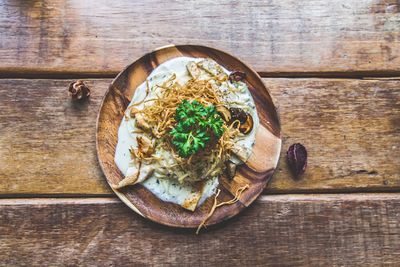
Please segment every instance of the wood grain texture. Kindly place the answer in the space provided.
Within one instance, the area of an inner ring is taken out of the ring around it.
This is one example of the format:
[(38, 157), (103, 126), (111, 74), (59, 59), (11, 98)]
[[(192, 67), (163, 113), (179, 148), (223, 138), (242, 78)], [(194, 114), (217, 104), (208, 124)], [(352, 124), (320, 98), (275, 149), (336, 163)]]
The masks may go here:
[[(277, 170), (267, 191), (269, 193), (302, 192), (377, 191), (400, 190), (400, 80), (297, 79), (263, 79), (274, 97), (280, 114), (283, 131), (283, 154), (291, 143), (300, 142), (305, 144), (309, 152), (309, 165), (305, 174), (298, 182), (292, 179), (282, 155)], [(1, 79), (0, 84), (0, 195), (23, 194), (93, 194), (108, 195), (112, 194), (97, 163), (95, 144), (95, 127), (97, 111), (102, 97), (108, 87), (111, 79), (86, 81), (92, 90), (90, 102), (83, 105), (74, 105), (66, 94), (70, 80), (13, 80)]]
[[(255, 135), (255, 143), (252, 149), (252, 156), (242, 165), (238, 166), (235, 177), (230, 181), (221, 182), (218, 187), (221, 191), (218, 200), (220, 202), (228, 201), (236, 196), (237, 190), (236, 186), (242, 187), (247, 186), (240, 199), (234, 204), (225, 206), (217, 209), (207, 222), (210, 226), (232, 217), (248, 206), (261, 194), (267, 183), (271, 178), (278, 162), (281, 145), (281, 128), (277, 112), (271, 97), (262, 80), (257, 73), (236, 58), (224, 52), (203, 46), (183, 45), (185, 46), (169, 46), (147, 54), (130, 65), (119, 74), (112, 82), (101, 105), (97, 122), (96, 141), (99, 163), (109, 184), (117, 184), (125, 178), (115, 163), (114, 157), (118, 140), (118, 130), (127, 107), (127, 99), (133, 99), (135, 91), (148, 77), (153, 71), (163, 63), (174, 58), (181, 57), (211, 58), (226, 69), (240, 71), (247, 74), (244, 81), (253, 97), (259, 117), (259, 126)], [(117, 191), (117, 195), (130, 207), (139, 214), (156, 222), (170, 226), (189, 228), (195, 228), (199, 226), (212, 208), (214, 202), (214, 198), (209, 198), (192, 212), (183, 209), (180, 205), (164, 202), (140, 185), (133, 187), (127, 187)]]
[(86, 81), (87, 85), (92, 88), (90, 100), (82, 104), (74, 103), (68, 93), (69, 81), (65, 80), (52, 81), (48, 80), (0, 80), (0, 191), (4, 194), (24, 193), (29, 194), (43, 193), (72, 194), (85, 192), (93, 194), (109, 194), (110, 192), (97, 162), (95, 143), (95, 128), (97, 112), (104, 93), (110, 81)]
[(305, 192), (311, 189), (319, 191), (340, 189), (342, 191), (389, 189), (400, 190), (400, 80), (385, 81), (371, 80), (343, 80), (291, 79), (265, 79), (265, 83), (275, 97), (282, 122), (283, 144), (282, 151), (286, 152), (291, 144), (299, 142), (305, 145), (308, 151), (308, 164), (306, 172), (299, 180), (292, 179), (285, 158), (285, 153), (281, 153), (281, 158), (275, 177), (267, 188), (267, 192)]
[(216, 227), (209, 228), (196, 237), (193, 231), (171, 229), (150, 222), (133, 213), (117, 199), (20, 199), (0, 200), (0, 265), (5, 266), (25, 265), (34, 266), (43, 266), (49, 263), (53, 266), (152, 266), (156, 265), (191, 266), (379, 266), (400, 266), (400, 199), (398, 194), (353, 194), (349, 195), (301, 195), (263, 196), (236, 218)]
[(190, 1), (172, 1), (167, 3), (161, 0), (141, 1), (123, 1), (97, 2), (94, 7), (91, 1), (64, 0), (46, 1), (17, 1), (7, 0), (0, 3), (0, 57), (2, 61), (0, 68), (2, 75), (17, 76), (45, 73), (55, 73), (61, 76), (71, 74), (86, 73), (92, 75), (118, 73), (123, 67), (142, 55), (157, 47), (169, 44), (200, 44), (216, 47), (238, 56), (257, 70), (267, 75), (290, 75), (294, 73), (343, 73), (348, 76), (354, 73), (374, 74), (372, 73), (400, 73), (400, 6), (397, 0), (342, 0), (329, 3), (323, 0), (305, 1), (288, 0), (280, 1)]

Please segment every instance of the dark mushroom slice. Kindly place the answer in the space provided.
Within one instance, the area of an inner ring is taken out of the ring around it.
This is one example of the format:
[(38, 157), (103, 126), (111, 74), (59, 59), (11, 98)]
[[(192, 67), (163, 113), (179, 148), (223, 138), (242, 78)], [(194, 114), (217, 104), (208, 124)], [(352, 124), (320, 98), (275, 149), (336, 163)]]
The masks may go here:
[(229, 110), (231, 117), (229, 124), (234, 124), (233, 126), (238, 128), (241, 133), (246, 134), (250, 133), (253, 128), (253, 120), (252, 116), (243, 110), (243, 109), (235, 107), (230, 107)]
[(246, 122), (247, 118), (247, 114), (243, 109), (239, 108), (231, 107), (229, 109), (231, 116), (231, 123), (232, 123), (237, 120), (241, 123), (239, 124), (244, 124)]
[(229, 76), (229, 80), (231, 83), (236, 82), (243, 81), (246, 77), (246, 73), (239, 71), (233, 71)]
[(217, 106), (216, 109), (218, 113), (222, 118), (226, 123), (227, 121), (227, 123), (231, 121), (231, 114), (229, 110), (229, 109), (224, 106), (220, 105), (221, 106)]
[(252, 117), (250, 114), (247, 114), (247, 118), (245, 122), (243, 124), (241, 123), (239, 127), (239, 131), (244, 134), (246, 134), (250, 133), (253, 128), (253, 123), (254, 125)]

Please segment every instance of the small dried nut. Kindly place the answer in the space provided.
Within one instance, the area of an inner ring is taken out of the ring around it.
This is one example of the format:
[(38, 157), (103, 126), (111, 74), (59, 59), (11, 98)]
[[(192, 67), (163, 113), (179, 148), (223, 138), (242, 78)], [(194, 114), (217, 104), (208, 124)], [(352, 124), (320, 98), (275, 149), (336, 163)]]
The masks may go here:
[(305, 147), (301, 144), (300, 143), (296, 143), (292, 145), (288, 148), (287, 155), (287, 160), (290, 168), (295, 177), (297, 178), (302, 174), (304, 173), (307, 165), (307, 151)]
[(229, 109), (224, 106), (220, 105), (219, 107), (218, 105), (216, 109), (217, 111), (225, 122), (230, 122), (231, 120), (231, 114), (229, 110)]
[(253, 128), (253, 123), (254, 125), (252, 117), (250, 114), (247, 114), (247, 118), (245, 122), (239, 126), (239, 131), (244, 134), (246, 134), (250, 133)]
[(233, 71), (229, 76), (229, 80), (231, 83), (236, 82), (238, 82), (244, 80), (246, 77), (246, 73), (239, 71)]
[(231, 123), (232, 123), (237, 120), (242, 124), (246, 122), (247, 118), (247, 114), (243, 109), (239, 108), (231, 107), (229, 109), (231, 116)]
[(78, 80), (75, 82), (70, 83), (69, 88), (69, 90), (68, 90), (73, 100), (84, 100), (90, 96), (90, 89), (86, 86), (82, 80)]

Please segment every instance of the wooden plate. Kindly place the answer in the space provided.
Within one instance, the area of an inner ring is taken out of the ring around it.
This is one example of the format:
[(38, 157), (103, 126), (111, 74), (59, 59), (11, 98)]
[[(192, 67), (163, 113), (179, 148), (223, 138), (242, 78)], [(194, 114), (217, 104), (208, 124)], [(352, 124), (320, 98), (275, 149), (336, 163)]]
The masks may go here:
[[(278, 115), (270, 95), (258, 74), (235, 57), (223, 52), (209, 47), (189, 45), (163, 47), (145, 55), (124, 69), (112, 82), (104, 98), (98, 115), (97, 128), (97, 153), (101, 167), (109, 183), (117, 183), (124, 178), (114, 162), (114, 157), (117, 140), (118, 129), (125, 110), (136, 89), (157, 66), (170, 59), (181, 56), (198, 57), (208, 57), (213, 59), (228, 70), (237, 70), (247, 73), (246, 82), (255, 101), (260, 120), (260, 125), (256, 134), (256, 141), (253, 147), (253, 153), (247, 163), (238, 167), (235, 178), (231, 181), (220, 177), (220, 185), (221, 193), (218, 199), (222, 201), (231, 199), (237, 188), (246, 184), (250, 186), (242, 195), (239, 201), (232, 205), (226, 205), (217, 209), (211, 218), (207, 221), (207, 225), (212, 225), (232, 217), (251, 204), (260, 194), (275, 170), (278, 160), (281, 146), (280, 125)], [(165, 225), (186, 228), (192, 228), (197, 227), (209, 212), (213, 202), (213, 197), (208, 198), (204, 204), (197, 208), (194, 212), (188, 211), (175, 204), (164, 202), (160, 200), (142, 186), (138, 184), (115, 192), (121, 199), (125, 203), (136, 212), (146, 218)]]

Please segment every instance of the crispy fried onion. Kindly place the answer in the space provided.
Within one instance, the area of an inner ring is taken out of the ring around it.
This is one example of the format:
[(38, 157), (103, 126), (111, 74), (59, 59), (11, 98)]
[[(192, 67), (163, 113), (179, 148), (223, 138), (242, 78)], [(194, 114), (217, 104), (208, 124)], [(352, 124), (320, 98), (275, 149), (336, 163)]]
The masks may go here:
[[(168, 140), (167, 132), (175, 125), (175, 112), (179, 104), (184, 100), (196, 100), (204, 105), (222, 105), (220, 99), (223, 93), (218, 88), (215, 84), (221, 81), (214, 77), (206, 80), (191, 79), (184, 85), (180, 85), (176, 79), (176, 75), (173, 74), (161, 84), (151, 86), (147, 85), (150, 90), (154, 91), (156, 96), (141, 102), (144, 103), (143, 109), (136, 109), (137, 105), (133, 105), (129, 107), (128, 114), (136, 119), (136, 126), (141, 129), (149, 133), (157, 139), (161, 139), (165, 137), (163, 144), (165, 148), (172, 152), (173, 156), (179, 164), (182, 169), (186, 168), (197, 162), (192, 157), (202, 158), (206, 157), (215, 159), (220, 158), (213, 163), (208, 172), (209, 175), (216, 174), (217, 170), (221, 169), (220, 162), (227, 160), (234, 145), (233, 138), (239, 134), (237, 127), (224, 125), (225, 130), (222, 136), (211, 150), (201, 152), (188, 158), (182, 158), (177, 155)], [(142, 155), (137, 155), (139, 159)], [(184, 176), (180, 180), (184, 181)]]
[(199, 234), (200, 231), (203, 226), (206, 227), (206, 223), (208, 219), (212, 216), (216, 209), (217, 208), (224, 205), (230, 205), (235, 203), (240, 200), (240, 198), (242, 194), (245, 190), (249, 188), (249, 185), (247, 184), (241, 187), (236, 190), (234, 198), (228, 201), (222, 202), (220, 203), (219, 204), (217, 199), (221, 191), (222, 190), (218, 189), (216, 194), (214, 198), (214, 202), (212, 207), (210, 211), (200, 224), (197, 229), (196, 234)]

